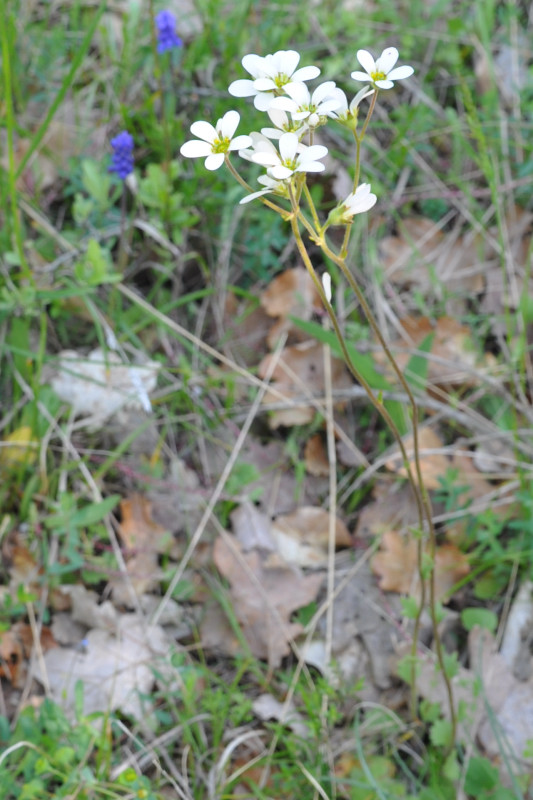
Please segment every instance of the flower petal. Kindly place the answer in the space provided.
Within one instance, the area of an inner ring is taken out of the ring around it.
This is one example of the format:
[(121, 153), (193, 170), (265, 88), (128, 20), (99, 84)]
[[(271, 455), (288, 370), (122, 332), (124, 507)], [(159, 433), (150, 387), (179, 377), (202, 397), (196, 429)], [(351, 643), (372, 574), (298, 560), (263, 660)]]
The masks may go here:
[(257, 198), (263, 195), (272, 191), (270, 188), (269, 188), (254, 192), (242, 198), (239, 202), (239, 204), (244, 204), (248, 203)]
[(359, 62), (365, 71), (369, 74), (375, 70), (376, 66), (374, 59), (370, 52), (363, 50), (358, 50), (356, 55)]
[(274, 110), (288, 111), (294, 113), (299, 107), (297, 103), (288, 96), (278, 96), (273, 98), (267, 111)]
[(291, 169), (282, 165), (277, 165), (272, 167), (268, 171), (270, 176), (278, 180), (285, 180), (291, 177), (293, 173)]
[(376, 62), (375, 69), (386, 74), (393, 68), (397, 61), (399, 56), (398, 50), (393, 47), (386, 48)]
[(320, 162), (312, 161), (311, 162), (302, 164), (296, 166), (295, 171), (298, 172), (320, 172), (325, 170), (325, 165)]
[(269, 77), (259, 78), (254, 81), (254, 88), (258, 91), (267, 92), (276, 90), (277, 86), (273, 79)]
[(351, 102), (349, 107), (352, 112), (358, 107), (362, 100), (369, 96), (373, 94), (375, 90), (367, 87), (363, 87), (355, 96)]
[(261, 133), (266, 136), (272, 139), (277, 140), (283, 135), (283, 131), (279, 129), (266, 127), (261, 129)]
[(301, 162), (309, 160), (314, 160), (325, 157), (328, 153), (328, 147), (321, 145), (311, 145), (304, 150), (300, 155), (298, 160)]
[(312, 80), (320, 75), (320, 69), (315, 66), (307, 66), (299, 69), (295, 71), (292, 75), (291, 80), (294, 82), (300, 82)]
[(289, 119), (287, 115), (284, 110), (278, 109), (272, 105), (267, 112), (269, 117), (272, 122), (277, 128), (282, 129), (289, 124)]
[(288, 50), (286, 51), (279, 51), (274, 54), (274, 61), (276, 64), (276, 73), (282, 73), (290, 77), (296, 69), (300, 60), (300, 54), (294, 50)]
[(306, 104), (309, 104), (311, 97), (308, 87), (304, 83), (291, 81), (290, 83), (286, 84), (283, 88), (286, 94), (299, 106)]
[(312, 97), (312, 101), (314, 105), (318, 105), (325, 99), (330, 97), (333, 93), (336, 88), (335, 81), (326, 81), (318, 86), (313, 92)]
[(234, 110), (231, 110), (226, 112), (224, 116), (219, 120), (216, 126), (223, 138), (231, 139), (239, 124), (240, 116), (238, 112)]
[(228, 149), (232, 151), (246, 148), (252, 146), (252, 138), (248, 135), (239, 135), (231, 140), (230, 144)]
[(257, 110), (262, 111), (267, 111), (271, 104), (274, 98), (273, 94), (265, 93), (257, 93), (254, 98), (254, 105)]
[(414, 72), (413, 67), (407, 65), (403, 65), (394, 69), (387, 74), (387, 79), (392, 80), (401, 80), (410, 77)]
[(277, 153), (274, 154), (263, 151), (252, 154), (251, 159), (253, 162), (261, 165), (267, 167), (272, 167), (276, 166), (280, 164), (280, 159)]
[(256, 91), (254, 87), (254, 82), (250, 80), (246, 79), (241, 79), (232, 82), (228, 88), (228, 92), (233, 96), (238, 97), (247, 97), (255, 95)]
[(292, 133), (285, 133), (280, 137), (279, 144), (279, 148), (282, 161), (292, 161), (297, 153), (299, 141), (297, 136)]
[(368, 82), (372, 80), (369, 74), (361, 72), (362, 71), (355, 71), (351, 73), (351, 78), (358, 81), (364, 81)]
[(393, 88), (394, 84), (392, 81), (388, 80), (377, 80), (379, 81), (375, 81), (375, 84), (378, 88), (383, 89), (389, 89)]
[(248, 72), (255, 78), (265, 75), (265, 58), (255, 54), (248, 54), (243, 57), (241, 62), (244, 69)]
[(210, 155), (212, 152), (212, 146), (207, 142), (196, 140), (191, 140), (186, 142), (181, 146), (180, 151), (181, 155), (190, 158), (204, 157)]
[(218, 169), (224, 162), (224, 153), (215, 153), (217, 154), (212, 154), (207, 157), (205, 161), (205, 166), (208, 170), (213, 171)]
[(218, 138), (218, 132), (212, 124), (205, 121), (196, 121), (190, 126), (191, 133), (197, 137), (211, 144)]

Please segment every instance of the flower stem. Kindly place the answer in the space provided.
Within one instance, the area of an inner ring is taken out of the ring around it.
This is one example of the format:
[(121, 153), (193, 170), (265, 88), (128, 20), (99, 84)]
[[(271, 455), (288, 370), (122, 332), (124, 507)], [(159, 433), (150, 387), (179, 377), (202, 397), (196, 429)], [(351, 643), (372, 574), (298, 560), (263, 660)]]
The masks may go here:
[[(443, 674), (448, 700), (453, 733), (452, 743), (455, 739), (456, 719), (452, 688), (450, 680), (446, 673), (441, 640), (437, 629), (438, 623), (436, 611), (435, 576), (434, 564), (436, 549), (436, 533), (434, 525), (431, 503), (423, 477), (420, 458), (418, 406), (411, 389), (396, 360), (359, 285), (342, 257), (336, 255), (323, 240), (320, 244), (323, 251), (341, 270), (357, 298), (370, 325), (408, 398), (411, 409), (411, 418), (413, 434), (413, 454), (415, 475), (412, 474), (411, 463), (407, 458), (404, 447), (400, 448), (404, 464), (417, 506), (421, 535), (427, 529), (428, 550), (431, 566), (429, 577), (429, 610), (433, 625), (437, 659)], [(416, 707), (416, 685), (414, 678), (416, 648), (421, 622), (421, 617), (425, 602), (425, 576), (422, 563), (424, 551), (422, 538), (417, 549), (417, 556), (421, 587), (421, 600), (414, 626), (412, 655), (413, 665), (413, 674), (411, 703), (413, 712)], [(399, 444), (400, 435), (395, 426), (390, 426)]]

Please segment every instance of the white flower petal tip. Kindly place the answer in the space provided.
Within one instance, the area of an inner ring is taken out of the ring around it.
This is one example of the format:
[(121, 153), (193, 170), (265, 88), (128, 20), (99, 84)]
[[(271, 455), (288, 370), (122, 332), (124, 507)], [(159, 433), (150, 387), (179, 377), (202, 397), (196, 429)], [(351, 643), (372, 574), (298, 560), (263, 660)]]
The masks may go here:
[(406, 79), (414, 73), (413, 67), (406, 65), (395, 67), (399, 54), (397, 48), (391, 47), (383, 50), (379, 58), (375, 61), (370, 52), (363, 50), (357, 51), (357, 58), (364, 72), (358, 70), (351, 73), (352, 79), (359, 81), (370, 82), (376, 87), (382, 89), (391, 89), (394, 85), (394, 81)]
[(268, 193), (274, 193), (277, 195), (288, 198), (288, 190), (286, 185), (283, 181), (279, 181), (267, 175), (263, 175), (258, 178), (259, 183), (266, 187), (266, 188), (260, 190), (252, 193), (244, 197), (240, 200), (240, 204), (246, 204)]
[(347, 221), (357, 214), (364, 213), (371, 209), (377, 201), (377, 196), (371, 192), (371, 185), (367, 183), (358, 186), (355, 192), (350, 194), (342, 203), (342, 217), (344, 221)]
[(205, 166), (208, 170), (212, 171), (220, 168), (224, 162), (226, 153), (230, 151), (248, 147), (252, 145), (252, 138), (246, 134), (233, 137), (240, 120), (240, 116), (237, 111), (231, 110), (216, 122), (216, 126), (203, 120), (194, 122), (191, 126), (190, 130), (198, 139), (186, 141), (180, 148), (181, 155), (188, 158), (205, 157)]

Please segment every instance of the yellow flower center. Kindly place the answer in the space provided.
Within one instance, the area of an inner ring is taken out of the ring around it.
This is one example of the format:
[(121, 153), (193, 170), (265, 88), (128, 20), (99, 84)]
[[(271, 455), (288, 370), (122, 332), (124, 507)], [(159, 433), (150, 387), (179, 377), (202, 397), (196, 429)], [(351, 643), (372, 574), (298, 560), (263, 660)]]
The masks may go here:
[(371, 77), (374, 82), (387, 79), (387, 74), (382, 71), (375, 71), (371, 73)]
[(290, 77), (288, 76), (284, 73), (279, 73), (274, 77), (274, 82), (278, 88), (279, 89), (280, 89), (288, 83), (290, 82)]
[(215, 139), (212, 145), (212, 152), (217, 154), (220, 153), (224, 153), (228, 151), (231, 140), (227, 137), (219, 138)]

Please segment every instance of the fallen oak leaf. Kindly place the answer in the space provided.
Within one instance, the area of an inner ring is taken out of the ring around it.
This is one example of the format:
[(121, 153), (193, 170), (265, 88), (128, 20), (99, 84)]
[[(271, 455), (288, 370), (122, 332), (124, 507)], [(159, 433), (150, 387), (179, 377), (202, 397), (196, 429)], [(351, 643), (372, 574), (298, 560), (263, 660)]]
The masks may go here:
[(290, 622), (291, 613), (315, 600), (323, 581), (323, 576), (319, 574), (305, 576), (299, 569), (288, 565), (280, 559), (277, 565), (266, 565), (258, 551), (243, 553), (239, 542), (229, 535), (216, 539), (213, 552), (214, 563), (219, 571), (230, 582), (230, 594), (235, 615), (242, 628), (245, 637), (254, 656), (267, 660), (271, 668), (279, 666), (283, 657), (290, 653), (290, 643), (303, 629), (302, 624)]
[[(292, 513), (278, 516), (273, 523), (271, 529), (271, 534), (277, 544), (279, 554), (289, 563), (304, 567), (315, 567), (324, 565), (327, 560), (328, 555), (330, 519), (328, 511), (318, 507), (302, 506)], [(336, 518), (335, 523), (335, 546), (340, 547), (349, 547), (354, 543), (346, 526), (340, 519)]]
[(309, 320), (314, 312), (321, 308), (321, 301), (316, 288), (307, 270), (301, 267), (297, 267), (285, 271), (274, 278), (261, 295), (260, 301), (263, 308), (269, 316), (279, 318), (278, 322), (270, 330), (267, 340), (269, 346), (272, 350), (283, 333), (290, 335), (293, 340), (301, 341), (305, 336), (300, 328), (296, 327), (289, 317), (295, 317), (302, 320)]
[[(125, 557), (127, 573), (138, 596), (145, 593), (156, 587), (159, 570), (158, 565), (158, 554), (167, 552), (171, 544), (171, 538), (167, 530), (153, 520), (151, 512), (152, 504), (147, 498), (135, 492), (131, 496), (121, 501), (120, 506), (122, 517), (122, 522), (119, 530), (121, 538), (127, 549)], [(111, 580), (114, 601), (127, 605), (131, 602), (128, 587), (128, 581), (122, 574)]]
[[(307, 341), (300, 344), (284, 348), (271, 375), (272, 386), (276, 393), (267, 391), (263, 399), (264, 404), (279, 403), (279, 392), (287, 398), (287, 408), (273, 411), (269, 419), (269, 426), (274, 429), (281, 425), (288, 426), (307, 424), (314, 418), (315, 410), (305, 399), (306, 391), (312, 395), (323, 396), (325, 392), (324, 353), (323, 345), (315, 341)], [(332, 386), (335, 391), (351, 387), (352, 382), (341, 359), (331, 357)], [(258, 371), (260, 377), (264, 378), (269, 372), (273, 354), (267, 354), (259, 364)]]
[[(454, 387), (475, 386), (480, 383), (480, 373), (486, 373), (496, 365), (496, 358), (490, 353), (481, 354), (474, 348), (471, 330), (454, 318), (445, 316), (439, 318), (434, 322), (426, 317), (406, 316), (399, 320), (404, 330), (404, 335), (391, 343), (391, 349), (394, 353), (397, 364), (403, 372), (410, 361), (413, 350), (418, 351), (428, 336), (432, 335), (431, 349), (426, 355), (428, 363), (427, 378), (428, 384), (445, 388)], [(376, 359), (385, 364), (384, 355), (378, 351)]]
[[(421, 470), (426, 490), (441, 488), (440, 478), (444, 477), (450, 465), (450, 461), (444, 453), (430, 451), (441, 451), (444, 447), (444, 443), (435, 431), (427, 426), (418, 430), (418, 445)], [(395, 450), (390, 456), (385, 465), (387, 469), (403, 477), (407, 477), (407, 472), (405, 468), (399, 451)], [(413, 447), (413, 437), (410, 435), (403, 440), (415, 482), (418, 483), (414, 462)]]
[[(29, 624), (22, 622), (17, 622), (9, 630), (0, 632), (0, 676), (9, 680), (13, 687), (20, 688), (24, 685), (26, 678), (26, 661), (30, 658), (34, 642), (33, 630)], [(40, 636), (40, 646), (43, 653), (57, 646), (56, 642), (50, 628), (42, 625)]]
[[(379, 578), (379, 585), (382, 590), (418, 596), (420, 589), (420, 581), (418, 569), (418, 543), (414, 536), (403, 536), (392, 529), (382, 535), (379, 552), (373, 557), (371, 564), (372, 570)], [(447, 543), (436, 548), (434, 563), (435, 595), (437, 600), (443, 600), (458, 581), (469, 573), (470, 569), (467, 557), (453, 544)]]
[(310, 437), (307, 441), (305, 446), (304, 457), (306, 471), (315, 476), (328, 476), (330, 471), (330, 465), (329, 461), (322, 437), (318, 432)]
[(297, 267), (285, 271), (274, 278), (262, 293), (260, 299), (261, 305), (270, 317), (285, 317), (289, 315), (297, 316), (303, 319), (309, 319), (314, 310), (321, 308), (320, 296), (307, 270), (301, 267)]

